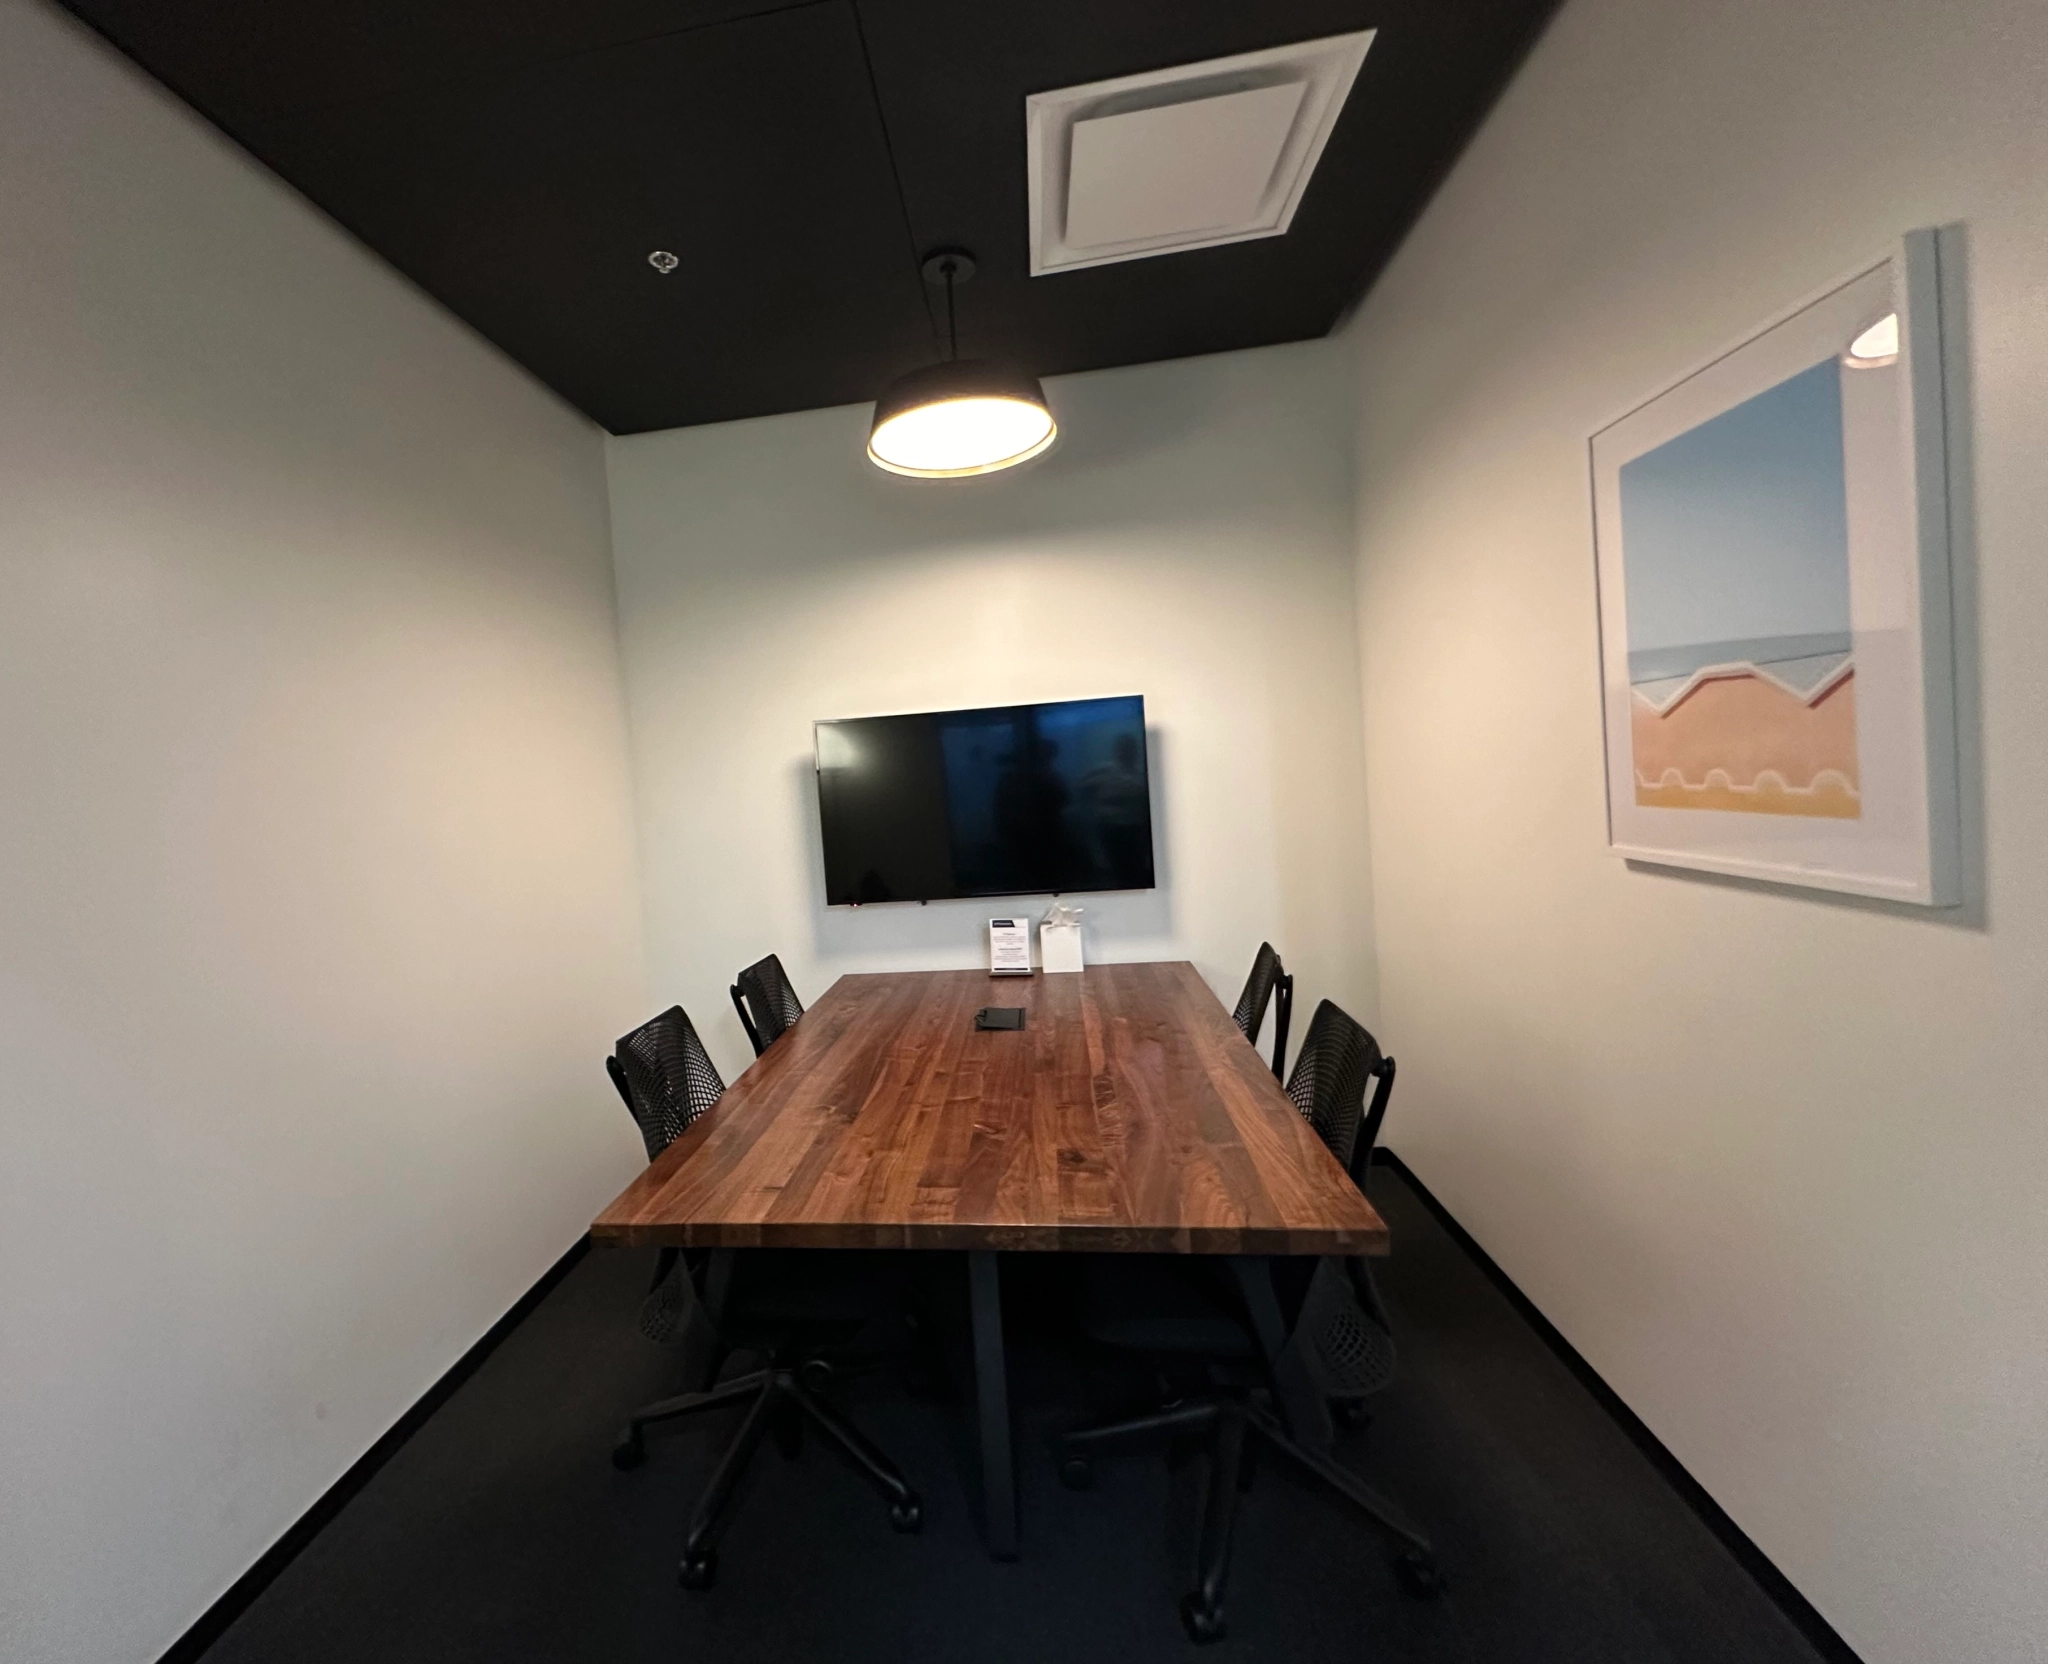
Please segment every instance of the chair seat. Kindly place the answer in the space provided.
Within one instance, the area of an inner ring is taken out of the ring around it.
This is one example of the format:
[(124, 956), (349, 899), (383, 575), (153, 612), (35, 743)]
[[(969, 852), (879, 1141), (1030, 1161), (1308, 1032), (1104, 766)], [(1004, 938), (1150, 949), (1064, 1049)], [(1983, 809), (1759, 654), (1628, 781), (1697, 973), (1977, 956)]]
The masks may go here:
[(1121, 1350), (1160, 1354), (1188, 1353), (1223, 1359), (1256, 1356), (1256, 1342), (1243, 1316), (1227, 1266), (1210, 1256), (1102, 1255), (1092, 1261), (1083, 1280), (1079, 1306), (1080, 1327), (1093, 1339)]

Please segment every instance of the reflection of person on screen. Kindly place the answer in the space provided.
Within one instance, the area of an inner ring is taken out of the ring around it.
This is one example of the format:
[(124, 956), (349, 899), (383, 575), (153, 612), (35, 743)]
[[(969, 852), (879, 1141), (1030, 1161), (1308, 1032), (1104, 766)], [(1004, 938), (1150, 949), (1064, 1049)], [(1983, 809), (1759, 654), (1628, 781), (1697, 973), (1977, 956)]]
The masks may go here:
[(1149, 809), (1142, 753), (1137, 736), (1126, 732), (1115, 737), (1111, 761), (1090, 770), (1080, 781), (1080, 805), (1087, 824), (1091, 827), (1104, 878), (1121, 886), (1147, 880), (1150, 866)]
[(1064, 820), (1072, 792), (1053, 766), (1059, 745), (1029, 732), (1023, 734), (1003, 760), (994, 791), (993, 808), (997, 834), (1008, 864), (1010, 881), (1055, 890), (1069, 887), (1077, 863)]

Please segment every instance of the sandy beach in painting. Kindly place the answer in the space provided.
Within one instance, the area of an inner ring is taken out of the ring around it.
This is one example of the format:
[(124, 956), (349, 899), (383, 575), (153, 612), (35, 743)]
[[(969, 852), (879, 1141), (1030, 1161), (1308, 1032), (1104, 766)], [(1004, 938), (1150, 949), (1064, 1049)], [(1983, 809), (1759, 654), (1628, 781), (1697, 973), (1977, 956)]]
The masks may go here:
[(1716, 666), (1686, 678), (1678, 688), (1662, 687), (1663, 701), (1640, 686), (1632, 690), (1632, 743), (1636, 803), (1649, 807), (1707, 809), (1847, 819), (1860, 818), (1853, 665), (1845, 658), (1808, 688), (1795, 687), (1753, 665)]

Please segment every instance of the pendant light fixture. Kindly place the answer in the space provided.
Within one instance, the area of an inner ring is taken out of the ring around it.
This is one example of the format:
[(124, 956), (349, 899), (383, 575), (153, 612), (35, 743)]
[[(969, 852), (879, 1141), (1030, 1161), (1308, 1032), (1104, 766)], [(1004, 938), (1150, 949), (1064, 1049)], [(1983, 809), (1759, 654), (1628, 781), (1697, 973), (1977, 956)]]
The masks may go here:
[(876, 403), (867, 450), (870, 461), (887, 471), (915, 477), (944, 478), (990, 473), (1019, 464), (1043, 452), (1057, 437), (1057, 428), (1037, 378), (1021, 370), (989, 361), (959, 359), (955, 310), (955, 287), (975, 274), (974, 258), (962, 249), (941, 249), (927, 256), (922, 267), (926, 280), (945, 291), (948, 358), (899, 377)]

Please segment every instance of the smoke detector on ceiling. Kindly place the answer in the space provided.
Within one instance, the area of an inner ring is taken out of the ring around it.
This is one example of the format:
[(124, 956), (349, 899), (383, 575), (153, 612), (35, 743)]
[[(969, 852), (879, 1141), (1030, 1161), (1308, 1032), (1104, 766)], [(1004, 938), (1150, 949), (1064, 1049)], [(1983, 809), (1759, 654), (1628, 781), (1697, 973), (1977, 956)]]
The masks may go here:
[(1025, 101), (1033, 276), (1285, 233), (1375, 33), (1366, 31), (1032, 95)]

